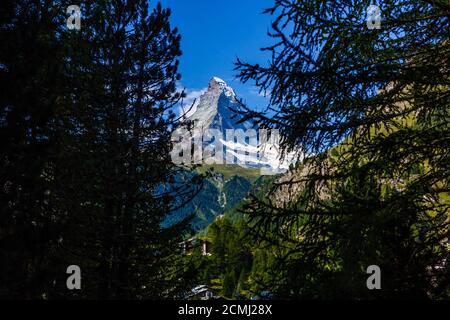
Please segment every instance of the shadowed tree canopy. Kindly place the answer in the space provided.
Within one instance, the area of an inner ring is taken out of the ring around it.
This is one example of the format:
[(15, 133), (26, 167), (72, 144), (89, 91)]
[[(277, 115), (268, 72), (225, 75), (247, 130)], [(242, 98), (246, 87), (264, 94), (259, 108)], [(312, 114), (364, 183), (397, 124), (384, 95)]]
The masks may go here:
[[(273, 56), (267, 65), (252, 64), (237, 60), (236, 68), (242, 81), (253, 81), (264, 92), (270, 92), (270, 102), (265, 112), (257, 112), (245, 106), (239, 111), (244, 119), (252, 119), (264, 126), (279, 129), (282, 136), (282, 147), (286, 152), (300, 145), (308, 158), (275, 183), (274, 189), (268, 197), (256, 197), (242, 210), (250, 216), (254, 233), (281, 248), (272, 266), (275, 276), (265, 282), (266, 287), (285, 297), (325, 297), (372, 298), (405, 297), (436, 298), (449, 297), (450, 126), (450, 5), (447, 1), (396, 0), (379, 2), (382, 14), (381, 29), (369, 29), (366, 25), (366, 10), (370, 1), (277, 0), (272, 8), (265, 11), (275, 17), (269, 34), (275, 44), (265, 49)], [(370, 265), (380, 265), (382, 272), (382, 291), (369, 291), (366, 287), (366, 268)]]
[[(0, 13), (1, 24), (0, 73), (1, 92), (0, 127), (2, 147), (0, 157), (1, 212), (0, 223), (0, 296), (18, 298), (174, 298), (184, 290), (185, 282), (183, 275), (186, 267), (179, 257), (179, 245), (187, 226), (186, 220), (165, 229), (160, 224), (173, 209), (174, 198), (189, 197), (194, 184), (171, 188), (169, 193), (164, 186), (172, 181), (178, 170), (172, 163), (170, 157), (172, 131), (178, 124), (172, 109), (184, 95), (177, 90), (181, 36), (169, 23), (170, 11), (159, 4), (150, 6), (147, 0), (113, 1), (87, 1), (80, 4), (82, 15), (81, 30), (68, 30), (66, 25), (68, 1), (3, 1)], [(80, 265), (82, 276), (82, 291), (69, 291), (66, 286), (66, 268), (70, 265)]]

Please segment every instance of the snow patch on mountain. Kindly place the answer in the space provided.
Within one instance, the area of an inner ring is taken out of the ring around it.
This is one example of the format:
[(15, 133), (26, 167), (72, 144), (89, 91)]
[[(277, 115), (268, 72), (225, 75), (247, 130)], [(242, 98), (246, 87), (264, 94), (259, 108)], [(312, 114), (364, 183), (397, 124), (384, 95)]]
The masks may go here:
[(213, 77), (209, 82), (207, 90), (200, 97), (194, 113), (187, 117), (187, 120), (193, 121), (195, 129), (200, 129), (202, 132), (207, 129), (218, 129), (224, 133), (228, 129), (247, 129), (251, 128), (250, 123), (244, 123), (238, 124), (236, 116), (231, 110), (231, 109), (239, 107), (236, 95), (233, 89), (227, 85), (225, 81), (217, 77)]
[[(230, 155), (235, 158), (235, 163), (245, 167), (276, 168), (277, 170), (284, 171), (288, 169), (290, 164), (297, 160), (297, 153), (292, 153), (281, 157), (277, 143), (273, 141), (266, 141), (256, 146), (246, 142), (230, 139), (227, 134), (227, 130), (231, 129), (236, 131), (240, 129), (247, 133), (249, 129), (259, 130), (254, 128), (250, 122), (246, 121), (239, 123), (239, 116), (235, 114), (232, 110), (240, 107), (238, 99), (234, 90), (222, 79), (218, 77), (212, 77), (206, 90), (202, 92), (195, 104), (195, 110), (186, 116), (186, 120), (193, 123), (194, 133), (194, 138), (198, 138), (205, 135), (206, 130), (215, 129), (219, 130), (222, 135), (222, 139), (219, 139), (224, 148), (224, 155)], [(261, 135), (259, 139), (261, 142)]]

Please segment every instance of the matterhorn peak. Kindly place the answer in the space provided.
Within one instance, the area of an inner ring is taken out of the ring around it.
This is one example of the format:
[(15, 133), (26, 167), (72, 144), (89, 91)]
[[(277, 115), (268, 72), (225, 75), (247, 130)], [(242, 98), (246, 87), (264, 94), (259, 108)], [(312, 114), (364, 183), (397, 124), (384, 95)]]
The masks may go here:
[[(226, 155), (236, 159), (236, 163), (238, 162), (245, 166), (258, 167), (262, 167), (266, 166), (273, 167), (279, 162), (278, 156), (277, 143), (267, 141), (258, 146), (250, 143), (250, 136), (255, 137), (257, 128), (249, 121), (239, 121), (239, 115), (234, 112), (240, 109), (241, 105), (232, 88), (228, 86), (225, 81), (217, 77), (212, 77), (209, 82), (208, 89), (199, 97), (194, 113), (187, 118), (193, 126), (193, 138), (197, 141), (202, 141), (205, 147), (210, 147), (211, 135), (214, 135), (214, 143), (223, 150)], [(247, 135), (249, 142), (238, 140), (236, 135)]]
[(210, 81), (210, 85), (214, 85), (217, 84), (222, 85), (226, 85), (226, 82), (220, 78), (215, 76), (213, 77), (212, 77)]
[(229, 86), (227, 84), (225, 81), (218, 77), (215, 76), (210, 79), (208, 87), (208, 91), (218, 94), (224, 93), (226, 96), (235, 98), (235, 93), (233, 89)]
[(188, 119), (194, 122), (196, 127), (202, 130), (209, 129), (218, 129), (224, 133), (228, 129), (242, 129), (250, 127), (250, 124), (246, 123), (237, 123), (238, 119), (232, 110), (239, 108), (238, 100), (234, 91), (225, 81), (218, 77), (212, 77), (209, 82), (208, 88), (200, 97), (196, 106), (196, 110)]

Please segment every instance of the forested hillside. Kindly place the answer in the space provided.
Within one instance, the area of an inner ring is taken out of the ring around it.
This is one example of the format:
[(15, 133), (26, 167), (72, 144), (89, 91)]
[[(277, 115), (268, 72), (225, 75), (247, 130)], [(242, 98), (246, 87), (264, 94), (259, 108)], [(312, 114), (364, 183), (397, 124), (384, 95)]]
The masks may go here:
[(176, 178), (179, 184), (197, 178), (202, 180), (202, 186), (192, 199), (182, 205), (171, 213), (164, 221), (162, 225), (168, 227), (185, 219), (191, 217), (190, 224), (193, 233), (203, 230), (217, 218), (221, 216), (228, 210), (235, 207), (239, 203), (249, 194), (253, 187), (253, 184), (258, 181), (260, 175), (259, 169), (245, 168), (235, 165), (218, 165), (210, 166), (206, 165), (192, 170), (181, 171)]

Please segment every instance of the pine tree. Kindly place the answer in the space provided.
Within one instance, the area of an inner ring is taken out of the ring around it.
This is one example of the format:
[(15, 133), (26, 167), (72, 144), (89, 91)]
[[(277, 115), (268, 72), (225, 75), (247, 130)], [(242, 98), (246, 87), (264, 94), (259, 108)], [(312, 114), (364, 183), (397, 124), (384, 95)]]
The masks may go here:
[[(152, 9), (146, 0), (86, 2), (80, 5), (82, 16), (81, 30), (68, 30), (66, 25), (68, 1), (8, 1), (1, 10), (2, 34), (0, 61), (1, 83), (6, 89), (1, 96), (2, 165), (1, 182), (5, 189), (1, 194), (2, 210), (0, 229), (1, 280), (0, 296), (21, 298), (59, 298), (144, 299), (173, 298), (183, 293), (186, 280), (182, 274), (187, 268), (179, 255), (179, 244), (186, 229), (187, 220), (165, 228), (160, 225), (176, 203), (182, 202), (193, 187), (173, 184), (179, 169), (170, 160), (171, 134), (178, 124), (172, 109), (184, 95), (176, 89), (176, 83), (180, 78), (177, 59), (180, 55), (180, 35), (169, 23), (170, 11), (159, 4)], [(79, 265), (82, 275), (82, 290), (69, 291), (66, 286), (66, 268), (70, 265)]]
[[(161, 224), (170, 211), (176, 192), (167, 192), (163, 186), (172, 180), (177, 170), (170, 160), (171, 140), (171, 131), (176, 125), (175, 116), (171, 110), (183, 95), (176, 91), (176, 83), (180, 78), (177, 69), (180, 52), (180, 37), (176, 29), (171, 28), (169, 22), (170, 10), (162, 8), (159, 3), (151, 12), (147, 1), (101, 1), (84, 6), (86, 28), (69, 40), (77, 44), (73, 48), (81, 48), (80, 52), (75, 52), (69, 66), (77, 71), (73, 117), (66, 126), (74, 128), (65, 137), (68, 148), (59, 166), (59, 191), (70, 215), (68, 223), (74, 226), (68, 236), (64, 247), (74, 252), (65, 257), (66, 262), (77, 261), (86, 268), (86, 281), (90, 284), (84, 293), (102, 298), (153, 298), (174, 297), (181, 277), (182, 266), (177, 264), (178, 243), (182, 240), (184, 221), (169, 228), (162, 228)], [(68, 179), (75, 183), (66, 186)]]
[[(252, 216), (255, 229), (263, 238), (269, 238), (283, 253), (279, 262), (281, 279), (273, 279), (273, 288), (283, 297), (336, 297), (359, 298), (384, 297), (448, 297), (449, 272), (448, 261), (449, 214), (450, 138), (449, 128), (450, 60), (449, 26), (450, 6), (447, 1), (383, 1), (381, 29), (371, 29), (366, 27), (366, 9), (369, 2), (277, 0), (266, 12), (275, 16), (271, 34), (276, 43), (267, 49), (272, 55), (271, 63), (265, 66), (237, 62), (237, 69), (242, 81), (255, 81), (262, 91), (271, 92), (269, 112), (256, 112), (245, 107), (240, 111), (245, 118), (253, 118), (263, 126), (279, 129), (284, 139), (282, 146), (286, 152), (300, 145), (308, 158), (294, 170), (291, 181), (283, 182), (299, 191), (284, 208), (277, 204), (275, 197), (256, 198), (244, 211)], [(385, 272), (387, 284), (385, 290), (370, 293), (364, 286), (365, 268), (370, 264), (379, 264)]]

